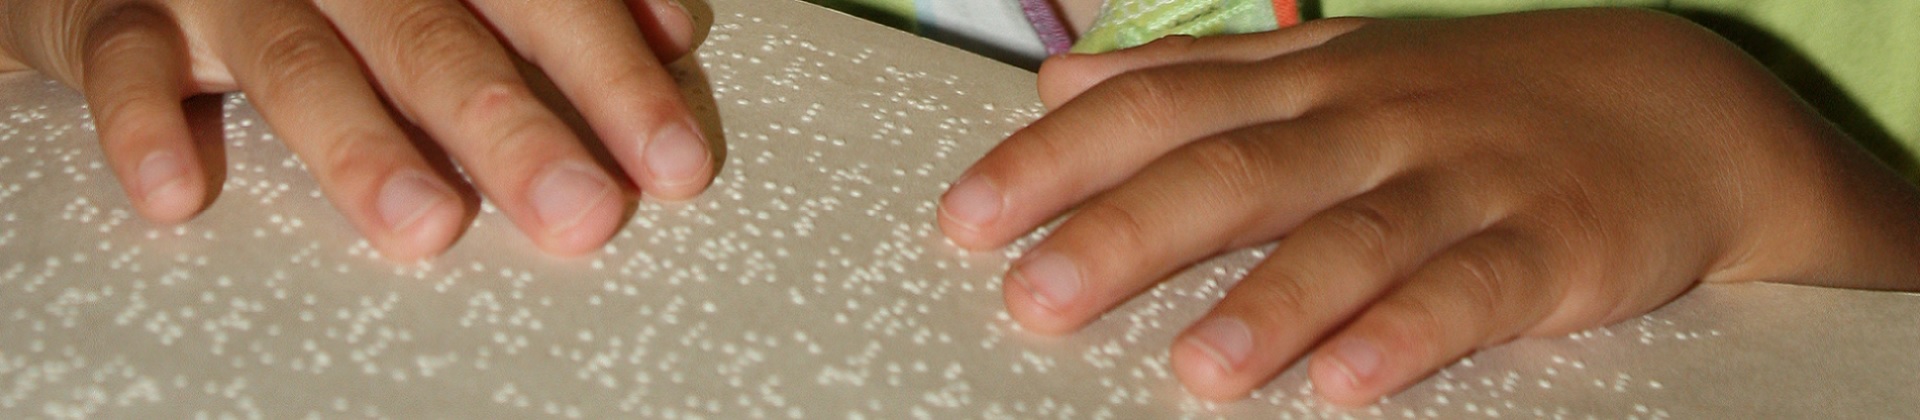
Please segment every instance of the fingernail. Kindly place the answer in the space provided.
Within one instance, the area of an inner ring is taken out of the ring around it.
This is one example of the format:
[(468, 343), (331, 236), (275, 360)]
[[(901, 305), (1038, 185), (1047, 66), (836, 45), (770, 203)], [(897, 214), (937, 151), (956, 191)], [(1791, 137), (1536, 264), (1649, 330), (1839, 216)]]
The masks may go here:
[(707, 175), (711, 159), (706, 141), (695, 131), (685, 124), (671, 124), (656, 135), (647, 145), (642, 155), (649, 172), (659, 185), (673, 187), (702, 182)]
[(446, 188), (425, 175), (414, 171), (406, 171), (391, 177), (380, 190), (377, 200), (377, 209), (390, 231), (402, 232), (415, 225), (431, 211), (442, 204), (454, 201), (453, 193)]
[(149, 202), (165, 200), (165, 196), (181, 189), (188, 170), (180, 156), (170, 151), (154, 151), (143, 159), (137, 168), (137, 172), (142, 195), (141, 199)]
[(1253, 341), (1249, 327), (1241, 320), (1231, 317), (1221, 317), (1208, 320), (1193, 330), (1188, 342), (1214, 361), (1223, 373), (1234, 373), (1246, 360), (1252, 349)]
[(959, 223), (972, 230), (977, 230), (997, 217), (1002, 209), (1003, 198), (995, 186), (982, 177), (971, 175), (964, 177), (953, 186), (942, 200), (942, 213), (952, 220)]
[(530, 194), (538, 217), (549, 231), (557, 231), (572, 227), (615, 191), (613, 184), (590, 166), (575, 162), (568, 162), (555, 165), (539, 178)]
[(1079, 271), (1072, 261), (1058, 254), (1042, 253), (1020, 265), (1016, 272), (1016, 280), (1029, 290), (1037, 303), (1058, 313), (1077, 298), (1082, 288), (1082, 282)]
[(1332, 356), (1336, 365), (1344, 374), (1349, 389), (1357, 389), (1364, 379), (1372, 377), (1381, 363), (1382, 354), (1378, 347), (1368, 340), (1357, 338), (1346, 338), (1332, 345)]

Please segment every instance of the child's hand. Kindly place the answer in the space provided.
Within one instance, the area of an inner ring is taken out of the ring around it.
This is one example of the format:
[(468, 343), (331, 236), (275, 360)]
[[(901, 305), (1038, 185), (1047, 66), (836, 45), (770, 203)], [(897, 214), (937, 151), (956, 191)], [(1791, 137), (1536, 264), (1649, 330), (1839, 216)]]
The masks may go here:
[(1006, 275), (1005, 303), (1021, 325), (1043, 333), (1071, 332), (1188, 264), (1220, 252), (1280, 239), (1272, 254), (1172, 345), (1174, 370), (1192, 393), (1214, 400), (1238, 399), (1311, 351), (1310, 375), (1321, 395), (1343, 405), (1363, 404), (1407, 386), (1476, 349), (1525, 336), (1553, 335), (1599, 326), (1651, 311), (1702, 281), (1782, 280), (1861, 288), (1920, 289), (1920, 195), (1795, 98), (1783, 85), (1727, 42), (1687, 22), (1651, 12), (1585, 9), (1442, 21), (1329, 20), (1268, 34), (1204, 39), (1177, 38), (1110, 55), (1056, 58), (1042, 70), (1041, 90), (1053, 112), (1008, 139), (959, 179), (943, 200), (942, 227), (953, 240), (972, 248), (999, 247), (1071, 207), (1078, 211)]
[(671, 0), (0, 0), (0, 69), (37, 69), (82, 90), (91, 104), (106, 157), (141, 214), (160, 223), (187, 221), (205, 205), (209, 189), (180, 107), (183, 97), (200, 93), (244, 90), (275, 130), (311, 170), (330, 199), (384, 255), (404, 260), (438, 254), (460, 233), (466, 212), (453, 184), (436, 173), (410, 139), (405, 124), (416, 124), (465, 169), (473, 183), (542, 248), (567, 255), (597, 249), (618, 227), (627, 204), (619, 182), (602, 169), (561, 119), (535, 99), (510, 58), (516, 52), (544, 70), (576, 105), (621, 165), (647, 193), (677, 199), (699, 193), (712, 178), (709, 152), (662, 63), (691, 49), (695, 31), (688, 14)]

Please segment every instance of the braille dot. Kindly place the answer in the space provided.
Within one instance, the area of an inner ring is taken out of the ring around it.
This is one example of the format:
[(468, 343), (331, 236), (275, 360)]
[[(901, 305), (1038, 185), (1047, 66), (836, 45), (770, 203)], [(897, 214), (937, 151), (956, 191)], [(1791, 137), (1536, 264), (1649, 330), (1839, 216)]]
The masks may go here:
[[(1222, 406), (1192, 402), (1176, 385), (1165, 350), (1179, 329), (1226, 294), (1270, 248), (1239, 251), (1199, 264), (1124, 304), (1077, 335), (1043, 342), (1020, 328), (1002, 306), (1000, 284), (1009, 263), (1051, 231), (1044, 227), (1003, 250), (970, 253), (948, 243), (933, 221), (947, 183), (996, 143), (1046, 111), (1032, 95), (1032, 75), (1009, 69), (992, 79), (952, 74), (952, 60), (980, 60), (902, 36), (869, 41), (822, 35), (794, 25), (830, 18), (752, 0), (712, 0), (717, 20), (696, 56), (673, 67), (695, 109), (718, 117), (725, 161), (709, 191), (689, 204), (639, 200), (627, 225), (606, 247), (578, 260), (546, 257), (487, 200), (453, 249), (424, 263), (388, 263), (334, 210), (299, 159), (288, 151), (242, 94), (220, 100), (227, 169), (218, 200), (190, 224), (161, 228), (138, 220), (107, 173), (79, 95), (50, 81), (30, 85), (38, 101), (14, 101), (0, 128), (0, 276), (0, 417), (125, 417), (161, 407), (189, 407), (211, 418), (345, 417), (940, 418), (1215, 417)], [(1438, 417), (1535, 413), (1543, 417), (1589, 415), (1525, 403), (1530, 398), (1575, 388), (1664, 390), (1661, 375), (1568, 354), (1539, 358), (1464, 359), (1412, 393), (1360, 412), (1371, 416)], [(1698, 345), (1723, 335), (1656, 317), (1568, 335), (1581, 344)], [(1341, 417), (1319, 406), (1304, 376), (1289, 372), (1245, 402), (1264, 418)], [(1636, 400), (1596, 416), (1669, 416), (1659, 403)], [(419, 401), (458, 401), (423, 413)]]

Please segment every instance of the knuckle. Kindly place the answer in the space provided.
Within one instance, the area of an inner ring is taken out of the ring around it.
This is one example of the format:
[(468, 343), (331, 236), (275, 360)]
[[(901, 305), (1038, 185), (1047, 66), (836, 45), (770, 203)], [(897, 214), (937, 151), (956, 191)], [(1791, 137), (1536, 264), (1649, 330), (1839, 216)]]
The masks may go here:
[(1036, 130), (1024, 129), (1007, 140), (1004, 147), (996, 148), (976, 164), (977, 169), (984, 176), (1004, 181), (1001, 185), (1018, 188), (1022, 186), (1056, 186), (1061, 191), (1077, 191), (1084, 187), (1078, 178), (1058, 176), (1060, 167), (1086, 160), (1086, 155), (1064, 136), (1051, 136)]
[(1323, 108), (1324, 103), (1337, 96), (1331, 91), (1345, 80), (1357, 80), (1345, 75), (1366, 70), (1345, 65), (1339, 56), (1320, 49), (1312, 49), (1250, 64), (1256, 74), (1276, 75), (1285, 77), (1267, 77), (1268, 82), (1278, 84), (1277, 88), (1264, 90), (1260, 104), (1280, 112), (1275, 117), (1281, 119), (1297, 118), (1311, 110)]
[(641, 121), (651, 121), (661, 123), (683, 119), (688, 112), (671, 80), (662, 80), (637, 64), (632, 66), (604, 66), (604, 71), (598, 71), (587, 79), (592, 84), (581, 85), (582, 91), (599, 92), (617, 92), (619, 95), (601, 95), (600, 98), (621, 98), (626, 101), (622, 105), (631, 107), (630, 115), (634, 115)]
[[(1558, 299), (1559, 304), (1546, 320), (1556, 321), (1561, 325), (1590, 325), (1595, 321), (1611, 321), (1627, 308), (1627, 291), (1608, 282), (1592, 281), (1583, 282), (1575, 281), (1570, 284), (1567, 291)], [(1542, 327), (1553, 327), (1554, 323), (1543, 323)], [(1551, 332), (1562, 332), (1555, 330)]]
[(1339, 110), (1340, 117), (1351, 118), (1340, 127), (1356, 137), (1373, 139), (1376, 146), (1367, 149), (1375, 158), (1400, 160), (1417, 155), (1429, 155), (1426, 159), (1442, 159), (1463, 156), (1484, 156), (1477, 140), (1462, 141), (1454, 139), (1476, 139), (1477, 134), (1459, 132), (1446, 116), (1437, 114), (1429, 92), (1408, 91), (1361, 106)]
[(487, 168), (499, 168), (510, 173), (520, 173), (529, 174), (523, 178), (531, 178), (532, 171), (568, 150), (565, 141), (550, 134), (565, 129), (556, 121), (549, 121), (533, 118), (525, 118), (511, 123), (503, 128), (502, 135), (494, 136), (481, 151), (481, 155), (476, 157), (486, 162), (480, 164)]
[(1437, 125), (1427, 124), (1432, 121), (1427, 103), (1432, 100), (1432, 93), (1420, 91), (1406, 91), (1379, 101), (1366, 107), (1362, 128), (1381, 134), (1390, 134), (1394, 136), (1407, 136), (1420, 134), (1423, 128), (1428, 129)]
[(1451, 319), (1431, 302), (1423, 299), (1400, 297), (1384, 301), (1375, 307), (1378, 316), (1374, 318), (1375, 326), (1383, 338), (1391, 343), (1398, 343), (1397, 348), (1410, 349), (1414, 359), (1431, 359), (1443, 356), (1443, 350), (1447, 345), (1445, 339), (1446, 331), (1455, 331), (1446, 320)]
[(1542, 222), (1545, 230), (1567, 250), (1582, 249), (1600, 249), (1615, 239), (1608, 236), (1608, 230), (1601, 228), (1605, 223), (1596, 186), (1590, 185), (1596, 181), (1569, 174), (1556, 181), (1561, 186), (1556, 193), (1543, 195), (1542, 199), (1547, 200), (1548, 210), (1542, 213), (1558, 216)]
[[(689, 121), (687, 116), (692, 112), (676, 98), (668, 97), (645, 97), (637, 100), (636, 110), (639, 120), (645, 122), (650, 121), (652, 127), (666, 127), (675, 122)], [(694, 129), (698, 126), (688, 128)]]
[(1326, 221), (1333, 228), (1357, 250), (1370, 260), (1383, 264), (1394, 259), (1393, 238), (1402, 233), (1401, 224), (1378, 204), (1370, 202), (1350, 202), (1324, 214)]
[(140, 111), (150, 104), (165, 103), (170, 100), (155, 98), (125, 89), (114, 92), (98, 92), (89, 106), (99, 124), (98, 128), (103, 146), (109, 148), (115, 148), (151, 134), (163, 131), (167, 123), (153, 114), (140, 115)]
[(1294, 270), (1282, 269), (1271, 273), (1261, 273), (1260, 277), (1247, 279), (1234, 287), (1227, 298), (1229, 302), (1241, 302), (1249, 309), (1242, 311), (1249, 315), (1247, 319), (1256, 320), (1264, 325), (1292, 325), (1301, 322), (1301, 315), (1307, 313), (1312, 298), (1317, 292), (1305, 281), (1307, 277)]
[(1119, 105), (1122, 122), (1128, 126), (1149, 129), (1173, 126), (1182, 107), (1178, 106), (1179, 80), (1165, 70), (1145, 70), (1123, 73), (1095, 87), (1100, 96)]
[(1501, 290), (1508, 279), (1508, 270), (1491, 251), (1481, 247), (1463, 253), (1453, 261), (1457, 276), (1460, 296), (1464, 297), (1470, 308), (1484, 308), (1485, 313), (1477, 314), (1481, 320), (1494, 319), (1493, 308), (1500, 303)]
[(304, 24), (294, 24), (276, 30), (259, 45), (254, 61), (255, 68), (266, 76), (260, 79), (266, 91), (284, 91), (291, 86), (326, 74), (331, 61), (338, 58), (335, 49), (339, 40), (330, 29)]
[(1250, 199), (1257, 186), (1262, 184), (1261, 156), (1260, 151), (1255, 149), (1255, 142), (1232, 139), (1196, 142), (1184, 148), (1183, 158), (1202, 171), (1206, 178), (1218, 186), (1214, 191), (1231, 192), (1236, 191), (1250, 196), (1235, 197), (1243, 200)]
[(507, 128), (497, 134), (504, 136), (523, 134), (533, 127), (532, 119), (521, 113), (528, 102), (536, 101), (530, 91), (517, 83), (504, 81), (495, 81), (482, 84), (471, 91), (455, 106), (454, 115), (460, 121), (471, 124), (483, 124), (505, 122)]
[(398, 153), (395, 149), (393, 138), (362, 130), (350, 130), (334, 135), (321, 150), (317, 166), (310, 168), (318, 179), (339, 181), (345, 177), (363, 176), (369, 179), (377, 179), (379, 175), (387, 172)]
[(138, 29), (144, 16), (138, 16), (141, 12), (133, 10), (117, 10), (108, 12), (96, 21), (87, 29), (86, 48), (86, 62), (95, 62), (102, 57), (113, 57), (137, 54), (150, 45), (149, 34)]
[(455, 76), (462, 69), (468, 68), (481, 58), (487, 49), (486, 42), (493, 36), (471, 18), (468, 11), (456, 2), (431, 1), (427, 2), (413, 2), (392, 16), (391, 33), (397, 35), (389, 38), (386, 48), (404, 79), (415, 86), (433, 79)]
[(592, 86), (610, 90), (627, 92), (644, 91), (661, 88), (654, 78), (641, 65), (627, 57), (613, 58), (620, 64), (612, 65), (593, 66), (596, 71), (585, 80)]
[(1108, 264), (1121, 264), (1134, 265), (1138, 259), (1128, 255), (1150, 249), (1148, 241), (1150, 235), (1146, 220), (1136, 209), (1123, 205), (1112, 200), (1098, 200), (1085, 207), (1075, 218), (1082, 226), (1097, 231), (1094, 238), (1098, 238), (1100, 253)]

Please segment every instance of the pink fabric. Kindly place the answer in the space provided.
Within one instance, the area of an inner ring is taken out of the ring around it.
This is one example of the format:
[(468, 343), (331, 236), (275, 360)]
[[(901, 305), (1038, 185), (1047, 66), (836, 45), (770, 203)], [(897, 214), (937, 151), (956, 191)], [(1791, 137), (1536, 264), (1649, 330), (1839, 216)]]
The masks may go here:
[(1051, 0), (1020, 0), (1024, 14), (1039, 36), (1049, 55), (1065, 54), (1070, 50), (1073, 44), (1073, 37)]

